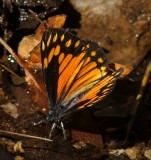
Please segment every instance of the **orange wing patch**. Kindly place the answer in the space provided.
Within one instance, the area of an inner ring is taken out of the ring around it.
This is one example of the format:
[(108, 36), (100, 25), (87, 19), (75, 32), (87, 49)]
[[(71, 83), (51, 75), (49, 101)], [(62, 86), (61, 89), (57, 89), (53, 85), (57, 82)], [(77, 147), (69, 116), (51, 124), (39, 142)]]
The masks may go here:
[(42, 51), (45, 51), (45, 44), (43, 40), (42, 43)]
[(48, 63), (50, 63), (54, 54), (54, 48), (52, 48), (48, 56)]
[(63, 41), (65, 36), (64, 37), (64, 33), (61, 37), (61, 41)]
[(53, 38), (53, 42), (56, 42), (58, 37), (58, 36), (57, 32)]
[(65, 54), (63, 53), (62, 52), (59, 56), (59, 64), (63, 61)]
[(99, 59), (98, 57), (98, 62), (101, 63), (103, 63), (103, 59), (100, 57)]
[(72, 43), (71, 39), (67, 41), (65, 45), (66, 47), (70, 47), (71, 43)]
[(79, 46), (80, 44), (80, 40), (78, 40), (75, 44), (74, 46), (75, 48)]
[(64, 93), (65, 91), (66, 90), (62, 91), (64, 90), (63, 89), (66, 85), (69, 79), (73, 74), (76, 69), (81, 61), (85, 55), (85, 53), (81, 53), (79, 56), (75, 57), (72, 58), (72, 54), (70, 57), (70, 54), (66, 56), (68, 57), (64, 59), (60, 65), (59, 70), (60, 75), (59, 76), (58, 84), (57, 93), (57, 97), (60, 97), (61, 92), (63, 91)]
[(96, 67), (98, 65), (94, 62), (93, 62), (91, 63), (90, 63), (82, 68), (79, 74), (78, 73), (78, 78), (79, 78), (88, 72)]
[[(68, 54), (62, 61), (61, 65), (60, 63), (59, 72), (59, 76), (61, 73), (65, 68), (71, 60), (73, 56), (71, 55), (73, 54)], [(63, 52), (62, 54), (64, 54)], [(61, 55), (60, 54), (60, 56), (61, 56)]]
[(60, 45), (57, 45), (54, 51), (54, 55), (57, 56), (60, 52)]
[(84, 67), (86, 65), (90, 62), (91, 58), (89, 57), (87, 57), (83, 65)]
[(48, 59), (46, 57), (44, 60), (44, 68), (47, 68), (48, 66)]
[(91, 56), (96, 56), (96, 52), (92, 51), (91, 54)]
[(50, 34), (47, 41), (47, 48), (50, 44), (50, 43), (52, 35)]

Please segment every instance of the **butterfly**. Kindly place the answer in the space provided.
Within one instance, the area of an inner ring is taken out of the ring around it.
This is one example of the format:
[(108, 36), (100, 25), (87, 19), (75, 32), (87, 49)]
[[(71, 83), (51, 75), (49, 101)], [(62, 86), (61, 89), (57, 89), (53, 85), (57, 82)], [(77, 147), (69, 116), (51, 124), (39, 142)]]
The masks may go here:
[(63, 118), (67, 115), (74, 111), (88, 107), (92, 106), (92, 105), (101, 100), (111, 92), (114, 86), (117, 79), (123, 71), (123, 68), (115, 71), (111, 71), (108, 66), (106, 57), (102, 49), (98, 45), (98, 44), (91, 41), (82, 40), (78, 37), (67, 30), (54, 28), (47, 28), (43, 36), (41, 43), (41, 54), (42, 66), (47, 97), (50, 108), (49, 112), (46, 119), (52, 122), (52, 126), (49, 137), (51, 138), (53, 132), (58, 123), (61, 126), (65, 140), (67, 138), (63, 122)]

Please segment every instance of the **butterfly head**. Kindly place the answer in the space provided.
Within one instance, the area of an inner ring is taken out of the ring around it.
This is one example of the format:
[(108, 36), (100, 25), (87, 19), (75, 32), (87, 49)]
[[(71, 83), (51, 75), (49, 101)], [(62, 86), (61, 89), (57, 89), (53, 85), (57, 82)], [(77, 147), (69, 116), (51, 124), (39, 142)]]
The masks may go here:
[(62, 119), (63, 111), (63, 107), (58, 107), (58, 108), (54, 110), (50, 110), (47, 116), (47, 120), (53, 122), (58, 123), (56, 122), (60, 122), (61, 117)]

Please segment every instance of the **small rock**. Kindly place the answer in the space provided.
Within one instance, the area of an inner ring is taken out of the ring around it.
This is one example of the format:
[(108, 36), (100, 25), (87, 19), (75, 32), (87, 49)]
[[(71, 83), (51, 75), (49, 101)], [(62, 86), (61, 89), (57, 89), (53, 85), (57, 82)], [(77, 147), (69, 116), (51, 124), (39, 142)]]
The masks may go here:
[(110, 150), (109, 153), (110, 154), (118, 156), (124, 153), (124, 149), (118, 149), (116, 150)]
[(151, 149), (146, 149), (148, 150), (144, 151), (144, 156), (150, 160), (151, 160)]
[(125, 149), (126, 156), (127, 155), (130, 159), (131, 160), (138, 160), (139, 156), (140, 158), (141, 152), (141, 148), (139, 147), (131, 147), (133, 148), (129, 148)]

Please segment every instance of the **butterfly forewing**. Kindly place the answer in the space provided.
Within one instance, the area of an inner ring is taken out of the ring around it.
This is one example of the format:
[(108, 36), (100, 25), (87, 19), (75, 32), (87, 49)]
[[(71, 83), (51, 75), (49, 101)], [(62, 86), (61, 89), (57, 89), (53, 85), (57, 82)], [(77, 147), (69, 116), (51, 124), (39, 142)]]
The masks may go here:
[(44, 73), (45, 83), (47, 94), (51, 109), (57, 108), (60, 106), (65, 108), (64, 113), (73, 109), (75, 110), (82, 107), (89, 106), (101, 99), (111, 92), (117, 78), (121, 73), (122, 71), (120, 70), (113, 73), (109, 73), (108, 67), (107, 65), (107, 61), (103, 52), (101, 48), (95, 43), (89, 41), (85, 41), (81, 40), (76, 36), (62, 29), (54, 29), (56, 28), (51, 29), (49, 28), (44, 34), (41, 44), (41, 52), (42, 64)]
[[(74, 38), (72, 35), (65, 31), (60, 29), (48, 29), (44, 34), (41, 45), (41, 54), (43, 70), (44, 72), (45, 84), (47, 92), (48, 99), (51, 107), (55, 107), (58, 98), (63, 90), (64, 82), (65, 84), (68, 80), (69, 75), (61, 76), (63, 71), (68, 71), (67, 68), (68, 67), (70, 62), (72, 62), (74, 57), (78, 54), (78, 50), (81, 50), (83, 46), (83, 42), (81, 42), (79, 38), (74, 36)], [(79, 42), (79, 44), (78, 45), (77, 43), (75, 48), (74, 45), (73, 41), (76, 42), (74, 43)], [(64, 79), (64, 81), (59, 81), (60, 77)], [(75, 49), (74, 56), (72, 54)], [(72, 69), (71, 67), (70, 65), (70, 69)]]

